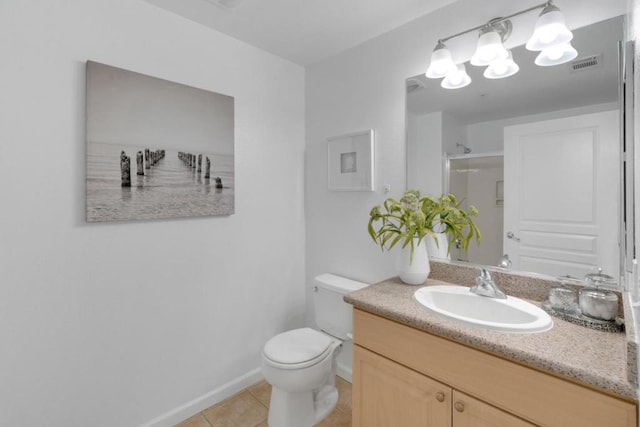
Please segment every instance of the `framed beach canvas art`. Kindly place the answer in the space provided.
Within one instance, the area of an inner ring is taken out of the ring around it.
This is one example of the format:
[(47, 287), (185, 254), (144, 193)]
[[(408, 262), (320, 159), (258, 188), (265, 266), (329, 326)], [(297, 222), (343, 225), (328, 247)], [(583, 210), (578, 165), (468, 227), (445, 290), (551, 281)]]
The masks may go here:
[(184, 85), (99, 63), (88, 60), (86, 67), (86, 218), (88, 222), (161, 219), (183, 217), (229, 215), (234, 214), (234, 97)]
[(374, 191), (374, 134), (372, 129), (328, 138), (328, 190), (343, 191)]

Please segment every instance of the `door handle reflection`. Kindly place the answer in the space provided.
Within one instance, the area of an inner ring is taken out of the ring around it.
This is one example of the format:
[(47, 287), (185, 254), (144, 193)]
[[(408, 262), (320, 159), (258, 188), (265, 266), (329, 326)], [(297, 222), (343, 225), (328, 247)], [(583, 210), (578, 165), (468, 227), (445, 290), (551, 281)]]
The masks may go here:
[(509, 239), (513, 240), (517, 242), (520, 242), (520, 238), (516, 236), (515, 235), (513, 232), (509, 231), (506, 233), (506, 237)]

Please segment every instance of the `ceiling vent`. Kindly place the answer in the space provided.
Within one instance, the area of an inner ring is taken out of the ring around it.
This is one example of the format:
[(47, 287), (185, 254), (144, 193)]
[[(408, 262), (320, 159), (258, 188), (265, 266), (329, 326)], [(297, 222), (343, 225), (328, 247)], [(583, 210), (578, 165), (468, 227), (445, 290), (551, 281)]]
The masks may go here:
[(602, 54), (597, 54), (599, 55), (594, 55), (578, 59), (571, 62), (570, 65), (573, 72), (581, 71), (584, 70), (589, 69), (600, 66), (602, 63)]
[(243, 0), (205, 0), (210, 3), (225, 9), (230, 9), (235, 7)]

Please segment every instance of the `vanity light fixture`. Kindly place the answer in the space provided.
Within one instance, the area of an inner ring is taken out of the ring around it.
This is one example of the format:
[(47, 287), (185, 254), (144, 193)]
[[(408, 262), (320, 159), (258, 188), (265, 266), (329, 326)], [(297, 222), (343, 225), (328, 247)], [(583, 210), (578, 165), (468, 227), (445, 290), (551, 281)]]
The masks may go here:
[(429, 78), (441, 78), (446, 76), (451, 71), (455, 70), (456, 67), (452, 59), (452, 56), (448, 48), (440, 41), (439, 41), (431, 56), (431, 63), (425, 75)]
[(573, 38), (573, 34), (566, 26), (563, 15), (558, 8), (549, 2), (544, 8), (540, 14), (538, 19), (535, 25), (535, 29), (533, 34), (526, 44), (527, 49), (533, 51), (541, 51), (559, 44), (567, 43)]
[(471, 64), (477, 66), (485, 66), (490, 65), (493, 61), (507, 58), (508, 54), (507, 50), (502, 46), (503, 41), (507, 39), (511, 32), (511, 22), (507, 20), (502, 20), (499, 18), (491, 21), (481, 29), (475, 52), (470, 61)]
[(535, 26), (534, 33), (526, 44), (526, 49), (540, 51), (535, 61), (536, 66), (549, 66), (561, 64), (574, 59), (577, 55), (577, 51), (571, 46), (570, 42), (573, 37), (571, 32), (566, 26), (562, 12), (550, 1), (543, 3), (505, 17), (493, 19), (487, 23), (439, 40), (437, 45), (432, 54), (430, 64), (426, 73), (427, 78), (444, 78), (440, 85), (444, 88), (450, 89), (463, 88), (472, 82), (465, 69), (464, 63), (454, 65), (451, 53), (444, 43), (449, 40), (474, 31), (480, 31), (475, 52), (469, 62), (475, 66), (486, 66), (483, 76), (489, 79), (496, 79), (508, 77), (518, 72), (519, 67), (515, 62), (511, 53), (503, 45), (511, 33), (512, 25), (509, 19), (538, 9), (542, 9)]

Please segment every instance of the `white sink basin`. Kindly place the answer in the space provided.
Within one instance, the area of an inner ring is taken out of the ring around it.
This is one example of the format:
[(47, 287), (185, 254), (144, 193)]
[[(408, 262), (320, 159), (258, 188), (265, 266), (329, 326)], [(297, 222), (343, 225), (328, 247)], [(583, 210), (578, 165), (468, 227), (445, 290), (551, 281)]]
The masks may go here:
[(471, 293), (468, 287), (443, 285), (419, 288), (414, 294), (415, 300), (423, 307), (432, 312), (466, 324), (504, 332), (527, 333), (543, 332), (551, 329), (553, 325), (551, 317), (544, 311), (535, 305), (514, 297), (508, 296), (506, 300), (484, 297)]

